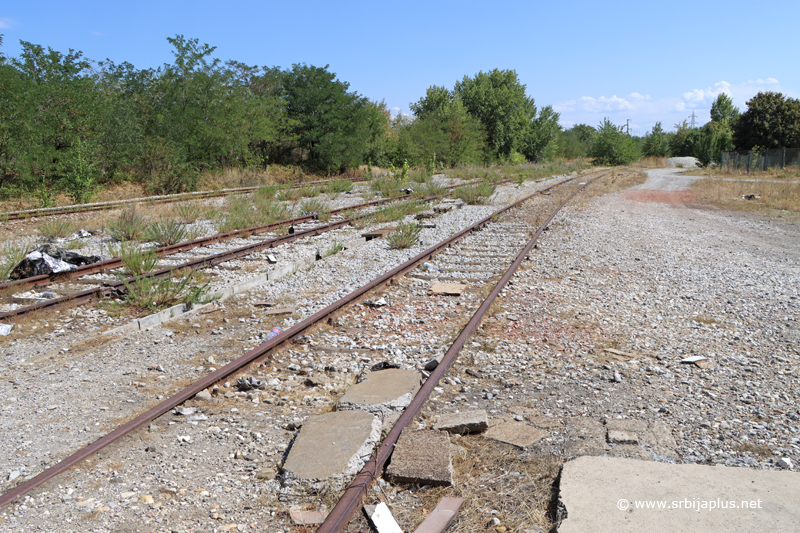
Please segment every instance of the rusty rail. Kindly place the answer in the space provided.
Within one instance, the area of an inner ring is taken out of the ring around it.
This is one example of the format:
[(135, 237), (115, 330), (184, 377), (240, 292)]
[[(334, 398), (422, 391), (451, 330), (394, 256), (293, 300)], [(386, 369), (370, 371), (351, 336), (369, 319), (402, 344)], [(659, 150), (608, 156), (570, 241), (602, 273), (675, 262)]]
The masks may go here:
[(316, 533), (336, 533), (344, 528), (360, 506), (362, 498), (389, 458), (402, 431), (416, 416), (443, 375), (452, 364), (466, 341), (476, 329), (500, 292), (510, 279), (543, 232), (562, 208), (579, 192), (601, 175), (588, 181), (570, 195), (550, 216), (536, 232), (460, 333), (437, 366), (431, 373), (380, 445), (377, 450), (370, 458), (318, 529)]
[[(441, 250), (460, 240), (467, 235), (491, 222), (495, 216), (519, 205), (531, 198), (575, 179), (570, 178), (533, 193), (496, 211), (491, 215), (460, 231), (389, 271), (295, 325), (288, 331), (263, 343), (240, 357), (194, 383), (90, 444), (68, 456), (44, 471), (0, 496), (0, 507), (5, 506), (80, 462), (193, 397), (198, 393), (267, 355), (274, 349), (300, 336), (312, 326), (386, 282), (415, 268)], [(335, 519), (338, 528), (347, 522), (342, 522), (346, 508), (348, 520), (357, 507), (355, 503), (343, 503), (342, 499), (325, 522), (333, 522), (334, 511), (341, 518)], [(383, 465), (391, 449), (385, 440), (381, 447), (386, 456), (380, 463), (371, 461), (375, 472), (378, 464)], [(426, 390), (425, 399), (435, 383), (429, 378), (421, 390)], [(352, 485), (345, 495), (361, 494), (365, 487), (354, 489)], [(372, 478), (375, 474), (365, 474), (363, 470), (356, 480), (366, 486), (363, 481), (364, 476)], [(505, 282), (499, 284), (491, 294), (495, 295)], [(450, 364), (442, 362), (439, 366), (443, 371)], [(516, 265), (524, 257), (524, 253), (517, 258)], [(537, 237), (554, 215), (537, 233)], [(405, 418), (407, 423), (413, 416)], [(471, 322), (480, 320), (474, 317)]]

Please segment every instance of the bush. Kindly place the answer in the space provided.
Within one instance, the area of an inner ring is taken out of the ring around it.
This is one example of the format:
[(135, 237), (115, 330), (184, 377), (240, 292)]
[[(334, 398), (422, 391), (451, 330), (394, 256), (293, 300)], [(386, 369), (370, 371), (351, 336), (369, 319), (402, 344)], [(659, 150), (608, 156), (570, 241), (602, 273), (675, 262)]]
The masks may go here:
[(186, 225), (178, 221), (170, 219), (161, 219), (163, 220), (151, 222), (145, 231), (145, 240), (155, 242), (162, 246), (169, 246), (187, 240), (187, 232)]
[(610, 166), (627, 165), (639, 158), (639, 154), (635, 143), (631, 137), (623, 132), (623, 128), (616, 126), (606, 118), (599, 126), (593, 139), (589, 154), (594, 160), (595, 165)]
[(390, 234), (386, 238), (387, 242), (392, 249), (403, 249), (412, 247), (418, 243), (420, 234), (422, 229), (421, 225), (414, 223), (400, 223), (397, 227), (396, 231)]
[(489, 183), (479, 183), (474, 185), (462, 186), (454, 190), (452, 195), (470, 205), (479, 205), (486, 204), (491, 196), (495, 193), (495, 186)]
[(142, 237), (147, 226), (145, 219), (138, 213), (134, 204), (131, 204), (123, 209), (117, 219), (110, 221), (106, 227), (106, 232), (115, 240), (120, 241), (137, 240)]
[(110, 254), (114, 257), (119, 257), (123, 265), (125, 274), (131, 276), (140, 276), (153, 270), (158, 262), (158, 255), (153, 249), (144, 249), (141, 247), (122, 243), (117, 247), (109, 245), (108, 249)]

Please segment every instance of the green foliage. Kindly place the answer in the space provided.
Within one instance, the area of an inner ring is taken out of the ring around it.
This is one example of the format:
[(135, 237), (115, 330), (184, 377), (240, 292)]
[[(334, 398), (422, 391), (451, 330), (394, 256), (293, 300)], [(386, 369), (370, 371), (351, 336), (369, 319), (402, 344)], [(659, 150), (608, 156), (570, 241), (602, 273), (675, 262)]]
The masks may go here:
[(585, 124), (577, 124), (571, 128), (560, 132), (557, 139), (557, 154), (562, 157), (569, 159), (574, 159), (587, 157), (590, 145), (595, 132), (594, 128)]
[[(525, 131), (520, 148), (520, 150), (528, 160), (535, 161), (540, 161), (551, 159), (555, 154), (557, 150), (557, 141), (561, 128), (558, 122), (560, 114), (554, 111), (551, 106), (545, 106), (529, 123)], [(515, 164), (512, 159), (512, 164)]]
[(740, 110), (734, 106), (732, 98), (728, 95), (724, 93), (720, 93), (712, 104), (710, 112), (711, 121), (732, 126), (740, 116)]
[(201, 204), (195, 201), (190, 202), (181, 202), (173, 205), (172, 211), (184, 224), (190, 224), (194, 222), (202, 216), (204, 210)]
[(486, 182), (482, 182), (477, 184), (458, 187), (453, 192), (453, 196), (460, 199), (470, 205), (480, 205), (488, 203), (488, 201), (495, 192), (495, 186)]
[(424, 209), (425, 204), (414, 200), (397, 202), (393, 203), (369, 215), (370, 221), (380, 224), (402, 219), (406, 216), (416, 214)]
[(733, 144), (732, 131), (727, 122), (721, 122), (711, 121), (704, 126), (699, 132), (694, 142), (694, 155), (699, 161), (702, 166), (707, 166), (721, 162), (721, 152), (733, 150)]
[(332, 180), (327, 183), (327, 190), (328, 194), (335, 194), (352, 191), (353, 185), (352, 181), (348, 180)]
[(49, 241), (53, 241), (57, 239), (63, 239), (74, 233), (75, 229), (74, 225), (70, 220), (57, 218), (50, 218), (40, 223), (39, 230), (43, 237)]
[(315, 214), (318, 220), (327, 221), (331, 218), (330, 210), (324, 202), (319, 199), (304, 200), (299, 209), (302, 214)]
[(427, 88), (425, 96), (415, 103), (411, 103), (409, 107), (416, 118), (420, 118), (440, 110), (452, 104), (455, 95), (443, 86), (438, 86), (434, 85)]
[(738, 119), (733, 128), (733, 139), (737, 150), (750, 150), (757, 146), (763, 149), (786, 148), (793, 148), (800, 147), (800, 100), (785, 96), (781, 93), (771, 92), (760, 92), (746, 103), (748, 108)]
[(521, 147), (529, 125), (536, 113), (535, 101), (526, 95), (526, 86), (520, 83), (515, 70), (501, 70), (495, 69), (489, 72), (480, 72), (471, 78), (467, 76), (455, 84), (454, 95), (462, 101), (467, 111), (480, 122), (486, 133), (487, 148), (495, 158), (507, 158), (513, 150)]
[(650, 156), (663, 157), (667, 156), (669, 152), (668, 141), (668, 134), (663, 130), (661, 122), (656, 122), (651, 131), (646, 134), (643, 142), (642, 153), (645, 156)]
[(334, 241), (331, 245), (325, 252), (324, 257), (328, 257), (345, 250), (344, 244)]
[(125, 275), (132, 276), (140, 276), (153, 270), (158, 263), (158, 255), (154, 250), (142, 248), (141, 246), (130, 244), (122, 241), (118, 246), (108, 244), (108, 251), (112, 257), (119, 257), (123, 266)]
[(138, 240), (143, 236), (147, 226), (147, 224), (143, 216), (138, 213), (135, 204), (130, 204), (121, 211), (118, 217), (107, 224), (105, 230), (114, 240), (121, 241)]
[(422, 226), (416, 223), (404, 223), (402, 222), (397, 225), (397, 229), (385, 237), (390, 249), (407, 249), (419, 243), (419, 236), (422, 230)]
[(7, 281), (12, 271), (25, 257), (29, 253), (30, 249), (28, 246), (15, 244), (16, 243), (6, 242), (3, 246), (0, 256), (2, 258), (2, 262), (0, 262), (0, 281)]
[(674, 125), (675, 131), (668, 137), (669, 151), (670, 156), (693, 156), (693, 148), (691, 140), (688, 139), (694, 130), (690, 126), (686, 120), (683, 121)]
[(152, 313), (168, 307), (180, 304), (203, 304), (208, 303), (218, 298), (218, 296), (207, 296), (208, 283), (201, 286), (191, 285), (199, 278), (199, 274), (192, 272), (177, 279), (173, 279), (174, 272), (170, 272), (168, 277), (157, 279), (153, 277), (141, 277), (131, 280), (122, 278), (127, 293), (124, 301), (125, 305), (147, 311)]
[(98, 166), (91, 149), (84, 140), (79, 137), (75, 140), (73, 148), (69, 153), (64, 164), (63, 188), (74, 203), (81, 204), (89, 202), (93, 196), (98, 184)]
[(630, 136), (623, 132), (623, 127), (614, 125), (606, 118), (598, 127), (590, 148), (589, 155), (594, 158), (594, 163), (597, 165), (608, 166), (627, 165), (640, 157), (637, 148)]
[(151, 242), (155, 242), (160, 246), (169, 246), (186, 240), (190, 240), (187, 231), (186, 225), (182, 222), (171, 219), (162, 219), (157, 221), (153, 221), (149, 223), (145, 231), (145, 240)]

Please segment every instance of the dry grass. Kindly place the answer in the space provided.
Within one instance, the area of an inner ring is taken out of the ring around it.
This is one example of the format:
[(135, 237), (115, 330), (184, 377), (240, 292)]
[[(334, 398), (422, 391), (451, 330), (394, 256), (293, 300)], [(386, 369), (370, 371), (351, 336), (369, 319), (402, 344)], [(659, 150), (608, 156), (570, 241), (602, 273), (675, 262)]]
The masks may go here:
[[(769, 181), (767, 177), (761, 176), (759, 181), (728, 181), (724, 178), (728, 175), (718, 175), (716, 179), (711, 177), (698, 180), (691, 186), (707, 203), (722, 208), (750, 212), (771, 217), (779, 217), (788, 216), (796, 219), (800, 214), (800, 183), (784, 183)], [(751, 179), (749, 176), (739, 179)], [(745, 196), (753, 199), (744, 200)]]
[(646, 168), (650, 169), (655, 168), (667, 168), (667, 157), (648, 156), (640, 159), (632, 164), (631, 166), (637, 168)]

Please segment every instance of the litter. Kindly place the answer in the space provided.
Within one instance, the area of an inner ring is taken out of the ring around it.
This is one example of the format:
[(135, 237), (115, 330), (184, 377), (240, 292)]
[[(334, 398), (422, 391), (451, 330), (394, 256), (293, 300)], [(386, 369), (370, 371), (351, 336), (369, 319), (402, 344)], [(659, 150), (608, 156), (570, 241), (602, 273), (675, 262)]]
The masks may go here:
[(9, 335), (14, 325), (15, 324), (0, 324), (0, 335), (5, 336)]
[(39, 275), (46, 275), (74, 270), (79, 266), (95, 263), (102, 259), (98, 256), (85, 256), (53, 247), (48, 244), (36, 246), (12, 271), (8, 279), (16, 280)]
[(399, 526), (393, 517), (386, 503), (382, 502), (372, 508), (374, 506), (365, 506), (364, 509), (373, 525), (378, 532), (379, 533), (403, 533), (403, 530)]
[(254, 389), (264, 389), (266, 386), (266, 381), (257, 379), (251, 376), (245, 378), (240, 377), (237, 381), (237, 388), (241, 391), (246, 391)]

